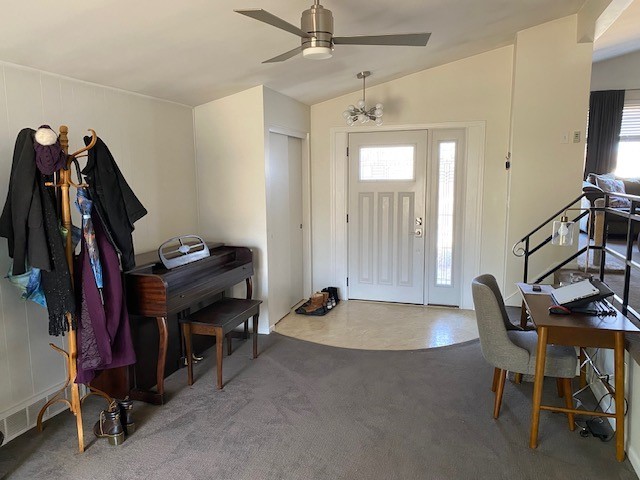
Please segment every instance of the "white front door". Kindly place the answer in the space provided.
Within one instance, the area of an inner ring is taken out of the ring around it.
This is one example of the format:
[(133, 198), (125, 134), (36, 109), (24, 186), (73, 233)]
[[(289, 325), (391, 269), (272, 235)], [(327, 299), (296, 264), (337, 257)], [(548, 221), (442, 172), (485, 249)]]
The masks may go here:
[(417, 131), (356, 133), (349, 134), (349, 186), (348, 231), (349, 236), (348, 263), (349, 267), (348, 288), (348, 298), (420, 304), (424, 303), (425, 233), (426, 218), (425, 211), (425, 176), (427, 160), (427, 130)]

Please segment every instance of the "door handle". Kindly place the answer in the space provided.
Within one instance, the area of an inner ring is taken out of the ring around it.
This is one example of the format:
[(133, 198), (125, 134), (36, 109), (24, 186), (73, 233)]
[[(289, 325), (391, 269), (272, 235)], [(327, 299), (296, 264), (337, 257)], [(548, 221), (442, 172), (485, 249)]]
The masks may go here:
[(411, 232), (409, 232), (409, 235), (413, 235), (415, 237), (419, 238), (423, 237), (423, 230), (422, 228), (418, 228)]

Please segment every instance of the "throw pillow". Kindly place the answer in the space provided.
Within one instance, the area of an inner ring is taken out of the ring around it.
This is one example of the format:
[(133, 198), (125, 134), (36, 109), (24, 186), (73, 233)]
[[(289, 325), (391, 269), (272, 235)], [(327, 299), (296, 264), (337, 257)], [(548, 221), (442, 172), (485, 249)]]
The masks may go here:
[[(603, 178), (603, 176), (596, 176), (596, 185), (601, 188), (604, 192), (611, 193), (626, 193), (624, 183), (623, 181), (610, 178)], [(609, 199), (609, 205), (614, 208), (631, 208), (631, 202), (629, 199), (620, 197), (610, 196)]]

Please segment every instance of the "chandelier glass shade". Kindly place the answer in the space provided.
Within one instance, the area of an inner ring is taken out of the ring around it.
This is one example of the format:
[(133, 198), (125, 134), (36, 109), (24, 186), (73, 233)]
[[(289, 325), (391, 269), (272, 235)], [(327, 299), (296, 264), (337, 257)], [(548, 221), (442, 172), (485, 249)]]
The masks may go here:
[(362, 99), (358, 101), (356, 105), (349, 105), (343, 113), (343, 117), (344, 117), (348, 126), (352, 126), (359, 122), (363, 124), (373, 120), (377, 126), (382, 125), (383, 105), (379, 102), (373, 107), (367, 108), (365, 100), (365, 81), (366, 77), (370, 76), (372, 72), (364, 71), (357, 74), (357, 78), (363, 80), (363, 86)]

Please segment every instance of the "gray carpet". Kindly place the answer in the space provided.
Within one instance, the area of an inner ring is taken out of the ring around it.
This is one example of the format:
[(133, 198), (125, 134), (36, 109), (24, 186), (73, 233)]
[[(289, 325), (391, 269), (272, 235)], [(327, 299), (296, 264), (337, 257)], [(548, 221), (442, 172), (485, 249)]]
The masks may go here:
[[(491, 369), (482, 359), (478, 342), (428, 350), (391, 352), (342, 349), (312, 344), (274, 334), (261, 338), (261, 356), (251, 361), (249, 344), (245, 343), (224, 362), (227, 385), (222, 393), (214, 390), (214, 361), (210, 358), (195, 367), (196, 382), (192, 388), (186, 387), (186, 370), (179, 371), (166, 381), (171, 398), (163, 408), (136, 403), (135, 411), (138, 429), (121, 447), (110, 447), (104, 439), (95, 440), (89, 432), (101, 405), (97, 399), (85, 408), (85, 423), (90, 444), (84, 454), (75, 453), (74, 422), (67, 412), (47, 422), (44, 434), (31, 431), (0, 449), (0, 476), (15, 479), (170, 479), (520, 479), (637, 479), (629, 462), (617, 463), (614, 458), (614, 442), (604, 443), (568, 430), (564, 414), (541, 413), (540, 445), (536, 451), (528, 448), (531, 384), (506, 385), (502, 414), (498, 422), (492, 419)], [(545, 385), (546, 402), (558, 402), (553, 380)]]

